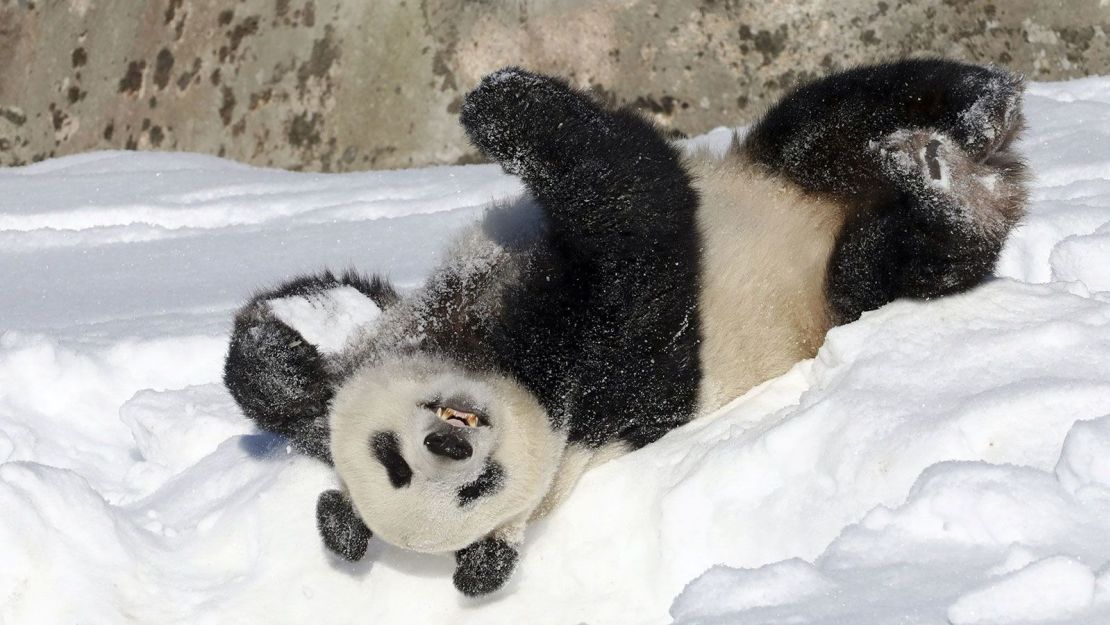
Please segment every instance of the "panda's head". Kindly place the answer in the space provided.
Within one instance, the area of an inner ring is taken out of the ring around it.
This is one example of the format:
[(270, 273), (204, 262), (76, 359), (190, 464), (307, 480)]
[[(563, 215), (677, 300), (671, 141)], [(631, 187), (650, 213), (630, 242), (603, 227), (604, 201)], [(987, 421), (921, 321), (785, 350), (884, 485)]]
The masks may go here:
[(458, 551), (506, 524), (526, 520), (549, 490), (565, 446), (565, 434), (550, 427), (544, 410), (532, 395), (511, 379), (492, 373), (466, 371), (448, 360), (421, 355), (406, 355), (364, 366), (338, 388), (330, 410), (331, 451), (336, 469), (360, 517), (374, 535), (396, 546), (420, 552)]

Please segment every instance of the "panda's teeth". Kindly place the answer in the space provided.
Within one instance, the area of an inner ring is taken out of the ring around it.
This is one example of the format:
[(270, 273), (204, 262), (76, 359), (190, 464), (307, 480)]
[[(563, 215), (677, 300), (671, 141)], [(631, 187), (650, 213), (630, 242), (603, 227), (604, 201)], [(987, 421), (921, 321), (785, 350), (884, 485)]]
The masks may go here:
[(448, 407), (438, 407), (435, 414), (442, 420), (455, 427), (477, 427), (480, 423), (479, 418), (475, 414), (460, 412)]

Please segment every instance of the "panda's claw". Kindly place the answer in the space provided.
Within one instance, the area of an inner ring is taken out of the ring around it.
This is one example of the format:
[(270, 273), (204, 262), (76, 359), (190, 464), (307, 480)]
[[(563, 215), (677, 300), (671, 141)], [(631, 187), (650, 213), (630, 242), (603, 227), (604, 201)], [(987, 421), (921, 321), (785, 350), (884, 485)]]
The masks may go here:
[(350, 562), (357, 562), (365, 555), (372, 533), (358, 516), (349, 500), (340, 490), (329, 490), (322, 493), (318, 498), (316, 510), (317, 528), (326, 547), (332, 552)]

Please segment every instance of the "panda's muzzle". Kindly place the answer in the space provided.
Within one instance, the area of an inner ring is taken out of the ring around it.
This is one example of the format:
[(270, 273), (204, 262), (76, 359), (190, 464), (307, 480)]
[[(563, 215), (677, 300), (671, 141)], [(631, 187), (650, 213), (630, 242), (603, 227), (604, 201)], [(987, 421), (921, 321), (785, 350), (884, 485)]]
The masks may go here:
[(427, 435), (424, 440), (424, 446), (433, 454), (454, 460), (464, 460), (472, 456), (473, 448), (469, 441), (461, 434), (456, 432), (456, 427), (445, 430), (435, 431)]

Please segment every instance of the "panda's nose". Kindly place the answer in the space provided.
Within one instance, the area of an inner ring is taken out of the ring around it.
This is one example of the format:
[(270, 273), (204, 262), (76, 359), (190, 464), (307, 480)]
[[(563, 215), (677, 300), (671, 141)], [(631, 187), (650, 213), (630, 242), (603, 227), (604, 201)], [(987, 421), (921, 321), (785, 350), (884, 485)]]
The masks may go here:
[(470, 443), (463, 437), (452, 432), (439, 431), (428, 434), (424, 441), (424, 446), (433, 454), (455, 460), (463, 460), (469, 458), (473, 453), (473, 449)]

